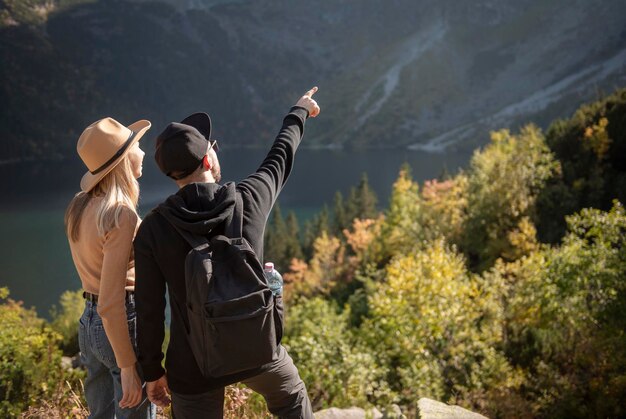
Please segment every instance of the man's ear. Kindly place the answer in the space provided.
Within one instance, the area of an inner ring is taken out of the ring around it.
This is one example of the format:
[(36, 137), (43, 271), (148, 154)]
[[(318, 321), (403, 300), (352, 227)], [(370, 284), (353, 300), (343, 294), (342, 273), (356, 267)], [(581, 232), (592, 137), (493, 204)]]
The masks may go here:
[(212, 165), (209, 159), (209, 156), (207, 155), (206, 154), (203, 158), (203, 165), (206, 170), (210, 170), (212, 169)]

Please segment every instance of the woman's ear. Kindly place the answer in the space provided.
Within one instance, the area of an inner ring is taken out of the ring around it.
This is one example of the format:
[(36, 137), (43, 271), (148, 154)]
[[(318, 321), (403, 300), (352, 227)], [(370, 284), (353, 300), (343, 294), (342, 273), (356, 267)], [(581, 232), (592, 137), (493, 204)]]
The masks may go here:
[(203, 158), (203, 167), (204, 165), (205, 169), (210, 170), (212, 169), (212, 165), (209, 159), (209, 156), (207, 155), (206, 154)]

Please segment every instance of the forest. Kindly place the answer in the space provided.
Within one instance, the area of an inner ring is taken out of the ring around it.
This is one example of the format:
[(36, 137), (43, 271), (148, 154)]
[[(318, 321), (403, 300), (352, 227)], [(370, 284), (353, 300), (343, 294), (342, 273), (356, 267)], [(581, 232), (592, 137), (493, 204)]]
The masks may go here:
[[(315, 410), (332, 407), (400, 405), (404, 416), (413, 417), (418, 398), (426, 397), (461, 406), (493, 418), (614, 418), (626, 416), (626, 209), (626, 88), (594, 102), (582, 106), (568, 119), (554, 121), (544, 132), (532, 123), (514, 131), (503, 129), (492, 133), (488, 144), (475, 151), (467, 168), (420, 184), (413, 179), (407, 165), (400, 168), (389, 202), (381, 204), (364, 177), (345, 197), (338, 192), (333, 203), (304, 224), (292, 212), (284, 216), (277, 206), (266, 229), (265, 260), (273, 260), (285, 278), (286, 332), (283, 340), (304, 379)], [(34, 311), (10, 299), (9, 290), (3, 289), (0, 298), (0, 416), (5, 417), (36, 417), (37, 411), (60, 412), (61, 417), (84, 413), (81, 391), (82, 370), (63, 366), (62, 355), (76, 355), (76, 322), (83, 307), (79, 292), (64, 293), (49, 322), (37, 317)], [(227, 392), (229, 417), (263, 417), (263, 402), (241, 387), (233, 387)]]

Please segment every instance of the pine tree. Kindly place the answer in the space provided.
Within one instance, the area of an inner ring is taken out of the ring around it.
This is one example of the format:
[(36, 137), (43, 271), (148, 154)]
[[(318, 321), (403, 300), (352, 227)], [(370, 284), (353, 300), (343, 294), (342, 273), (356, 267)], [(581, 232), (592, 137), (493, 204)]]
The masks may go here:
[(283, 266), (284, 262), (284, 256), (286, 253), (288, 238), (287, 226), (282, 216), (280, 206), (277, 201), (272, 211), (272, 214), (265, 233), (265, 240), (264, 255), (265, 261), (270, 261), (274, 262), (277, 269), (284, 270), (288, 268), (288, 266)]
[(347, 228), (355, 218), (364, 219), (371, 218), (375, 218), (377, 214), (377, 197), (375, 193), (369, 185), (367, 174), (363, 173), (360, 183), (357, 187), (351, 189), (349, 200), (346, 204), (347, 219), (348, 223)]
[(343, 230), (348, 227), (351, 221), (348, 218), (345, 207), (342, 193), (339, 191), (337, 191), (334, 198), (333, 221), (332, 226), (332, 230), (335, 235), (339, 235)]
[(323, 232), (330, 233), (329, 214), (328, 206), (324, 205), (321, 211), (310, 220), (305, 223), (304, 233), (303, 248), (304, 253), (307, 259), (312, 256), (313, 244), (316, 238), (320, 236)]
[(301, 246), (299, 231), (299, 223), (296, 214), (292, 211), (290, 211), (287, 216), (286, 222), (287, 236), (287, 243), (285, 257), (288, 266), (293, 258), (303, 259), (302, 244)]

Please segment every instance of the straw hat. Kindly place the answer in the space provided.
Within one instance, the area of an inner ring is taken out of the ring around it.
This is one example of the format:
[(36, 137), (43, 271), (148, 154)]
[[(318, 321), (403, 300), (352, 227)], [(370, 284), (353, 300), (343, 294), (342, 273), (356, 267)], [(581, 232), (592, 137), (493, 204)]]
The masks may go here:
[(80, 184), (81, 189), (86, 192), (90, 190), (120, 163), (133, 146), (152, 125), (148, 120), (140, 120), (127, 127), (112, 118), (108, 117), (95, 122), (85, 129), (78, 140), (77, 149), (79, 155), (89, 171), (82, 178)]

